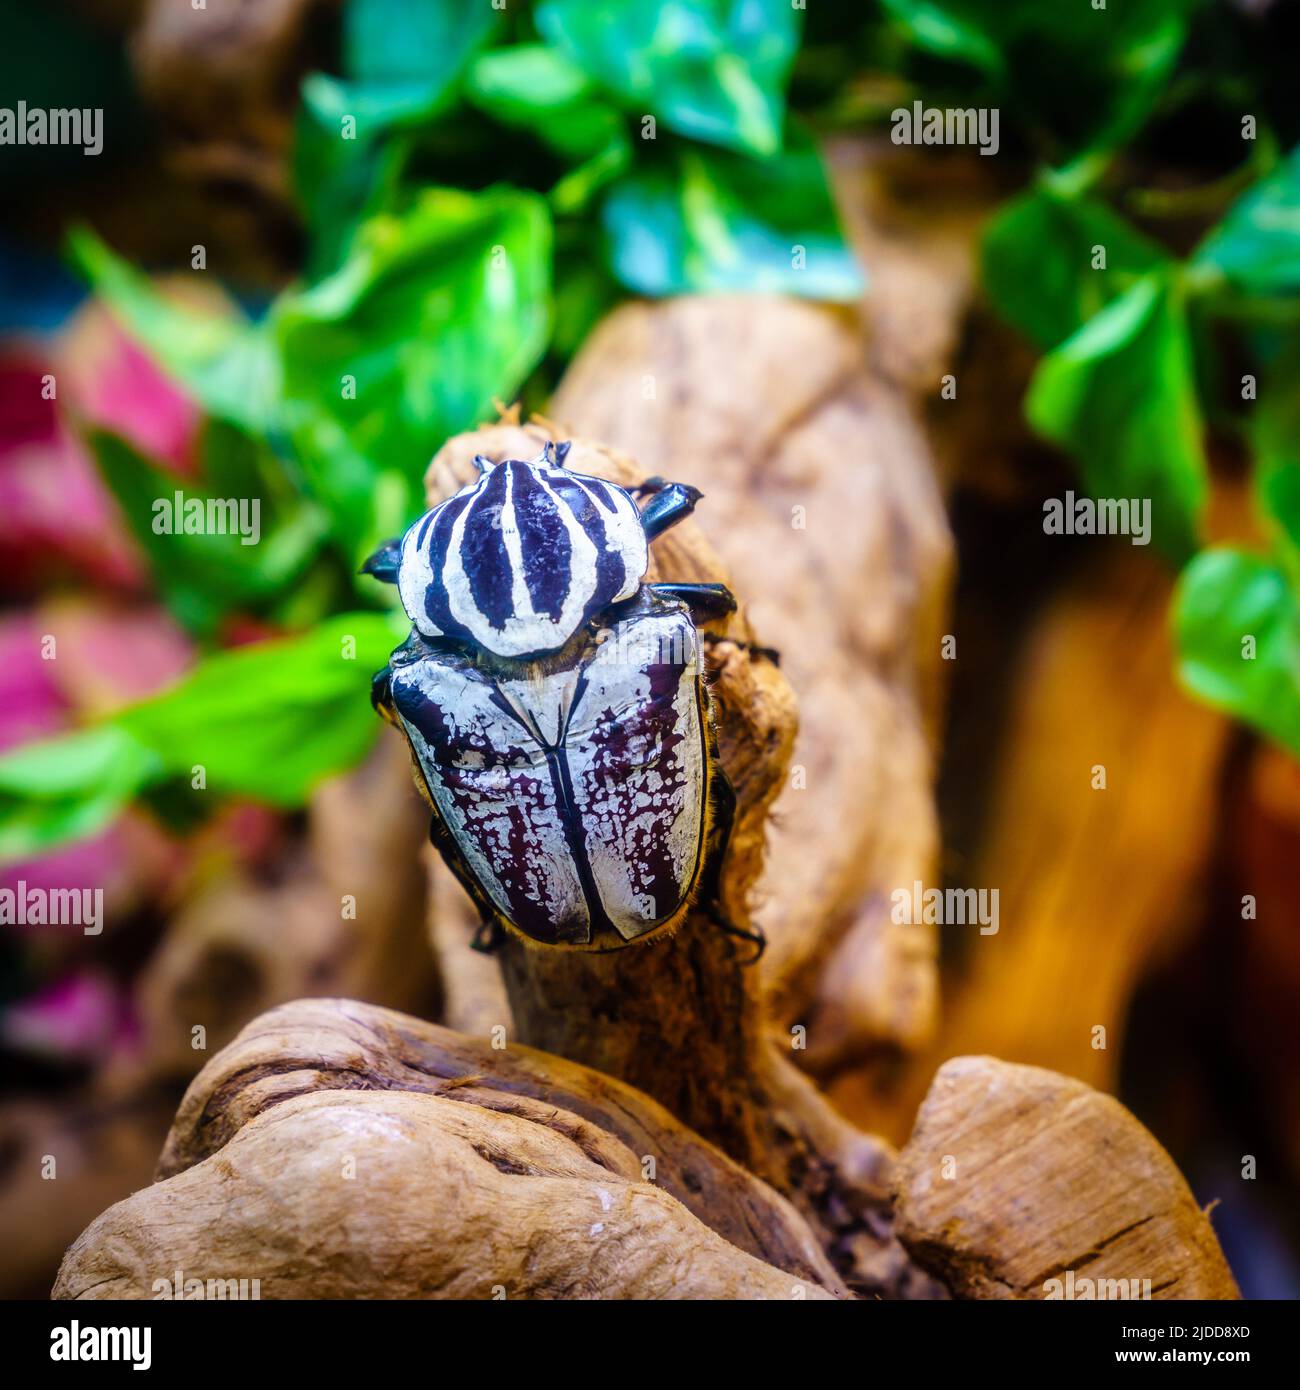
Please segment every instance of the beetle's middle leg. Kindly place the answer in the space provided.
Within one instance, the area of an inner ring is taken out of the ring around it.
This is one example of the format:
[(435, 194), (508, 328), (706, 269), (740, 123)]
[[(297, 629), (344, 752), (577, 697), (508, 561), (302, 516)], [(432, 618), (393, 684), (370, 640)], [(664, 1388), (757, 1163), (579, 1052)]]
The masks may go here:
[(470, 947), (477, 952), (489, 955), (495, 954), (506, 939), (506, 933), (494, 917), (482, 917), (470, 943)]
[(659, 582), (649, 586), (656, 595), (685, 602), (695, 618), (707, 621), (723, 617), (735, 612), (737, 608), (736, 599), (727, 586), (719, 583), (675, 582)]
[(392, 702), (391, 689), (392, 667), (387, 665), (372, 677), (370, 695), (373, 709), (390, 723), (397, 724)]

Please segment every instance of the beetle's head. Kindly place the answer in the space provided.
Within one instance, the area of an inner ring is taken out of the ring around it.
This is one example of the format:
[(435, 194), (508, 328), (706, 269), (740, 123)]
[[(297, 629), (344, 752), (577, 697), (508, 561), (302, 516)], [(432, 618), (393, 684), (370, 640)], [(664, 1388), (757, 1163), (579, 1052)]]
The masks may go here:
[(647, 542), (636, 503), (625, 490), (604, 480), (570, 471), (565, 465), (569, 443), (547, 444), (534, 461), (476, 459), (481, 476), (419, 519), (403, 537), (398, 575), (399, 591), (410, 620), (423, 635), (454, 637), (508, 658), (536, 655), (560, 649), (584, 623), (609, 605), (635, 595), (648, 566)]

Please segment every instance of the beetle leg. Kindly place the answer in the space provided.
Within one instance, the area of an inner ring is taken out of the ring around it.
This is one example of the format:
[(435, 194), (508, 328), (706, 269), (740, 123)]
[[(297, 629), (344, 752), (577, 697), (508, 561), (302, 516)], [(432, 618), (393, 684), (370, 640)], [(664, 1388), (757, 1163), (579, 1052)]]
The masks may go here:
[(390, 666), (386, 666), (372, 677), (370, 694), (372, 706), (380, 715), (390, 722), (395, 722), (390, 687), (392, 671)]
[(715, 909), (708, 912), (709, 920), (723, 933), (734, 938), (754, 944), (756, 949), (751, 957), (741, 963), (745, 966), (751, 966), (757, 963), (764, 953), (767, 944), (765, 933), (758, 926), (748, 930), (737, 927), (722, 916), (721, 912)]
[(689, 485), (652, 478), (642, 485), (638, 492), (651, 491), (653, 495), (641, 513), (642, 525), (648, 540), (652, 540), (690, 515), (703, 495), (700, 490)]
[(370, 555), (361, 567), (359, 573), (369, 575), (383, 582), (393, 584), (397, 583), (401, 550), (401, 538), (397, 537), (386, 542)]
[(720, 583), (663, 582), (650, 585), (655, 594), (668, 599), (677, 599), (686, 603), (694, 616), (708, 620), (720, 618), (736, 611), (737, 603), (728, 587)]
[(777, 649), (761, 646), (730, 637), (703, 632), (700, 637), (705, 644), (711, 646), (718, 642), (724, 642), (767, 660), (779, 668), (781, 664), (781, 653)]
[(714, 803), (713, 809), (714, 829), (708, 864), (700, 898), (700, 906), (711, 923), (726, 935), (755, 944), (755, 953), (743, 965), (754, 965), (765, 951), (766, 935), (757, 927), (748, 930), (735, 926), (726, 916), (720, 904), (720, 877), (735, 819), (736, 797), (732, 783), (719, 766), (714, 773), (710, 790)]
[(471, 949), (484, 954), (494, 954), (505, 941), (506, 934), (494, 917), (486, 916), (481, 919), (470, 943)]

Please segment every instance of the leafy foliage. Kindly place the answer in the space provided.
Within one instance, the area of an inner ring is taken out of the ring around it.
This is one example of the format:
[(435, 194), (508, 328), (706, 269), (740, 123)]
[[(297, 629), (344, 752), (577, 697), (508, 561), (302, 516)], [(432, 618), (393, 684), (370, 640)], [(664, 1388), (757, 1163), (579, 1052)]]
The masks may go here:
[(604, 215), (615, 270), (623, 282), (648, 295), (733, 290), (812, 293), (826, 300), (855, 300), (864, 291), (863, 277), (853, 256), (840, 239), (835, 213), (814, 148), (805, 141), (791, 141), (785, 153), (761, 164), (699, 149), (684, 150), (673, 163), (645, 168), (620, 181), (605, 202)]
[(1239, 200), (1203, 243), (1195, 257), (1197, 265), (1216, 268), (1237, 291), (1254, 296), (1288, 295), (1300, 291), (1300, 148)]
[[(1049, 14), (1055, 37), (1040, 34), (1047, 8), (963, 0), (886, 0), (886, 8), (922, 48), (978, 70), (987, 90), (1014, 92), (1018, 119), (1037, 145), (1062, 158), (1003, 207), (985, 231), (984, 286), (1001, 314), (1043, 352), (1024, 405), (1033, 428), (1077, 457), (1086, 487), (1097, 497), (1150, 499), (1155, 536), (1169, 558), (1182, 567), (1173, 613), (1180, 675), (1190, 690), (1300, 753), (1300, 655), (1296, 648), (1300, 561), (1300, 374), (1300, 147), (1280, 161), (1273, 152), (1281, 130), (1296, 138), (1295, 111), (1273, 99), (1266, 48), (1242, 62), (1252, 37), (1206, 6), (1169, 0), (1108, 7), (1111, 22), (1087, 5)], [(1223, 130), (1225, 168), (1182, 190), (1122, 188), (1117, 169), (1143, 161), (1142, 126), (1157, 118), (1169, 126), (1178, 105), (1199, 101), (1194, 119)], [(1224, 545), (1198, 551), (1208, 493), (1207, 420), (1223, 446), (1253, 460), (1257, 504), (1271, 554)], [(1030, 36), (1043, 39), (1037, 58), (1060, 90), (1059, 102), (1039, 102), (1021, 67), (1031, 56)], [(1060, 102), (1076, 102), (1108, 71), (1115, 82), (1093, 108), (1099, 119), (1081, 126), (1059, 110)], [(1201, 26), (1201, 44), (1180, 84), (1172, 82), (1173, 64), (1194, 26)], [(1068, 40), (1076, 45), (1077, 69), (1050, 61), (1052, 46)], [(1201, 224), (1200, 244), (1184, 252), (1191, 221)], [(1135, 225), (1127, 211), (1145, 212), (1150, 229)]]
[(945, 59), (975, 67), (986, 80), (990, 101), (1012, 103), (1022, 118), (1052, 132), (1063, 155), (1089, 147), (1114, 145), (1131, 137), (1149, 115), (1170, 76), (1187, 36), (1190, 20), (1201, 0), (1126, 0), (1097, 8), (1090, 3), (1044, 4), (1039, 0), (883, 0), (884, 7), (918, 46)]
[(543, 0), (536, 13), (541, 33), (635, 113), (648, 110), (678, 133), (760, 157), (776, 154), (781, 148), (785, 85), (798, 44), (798, 11), (785, 0), (670, 0), (654, 6), (635, 0), (609, 0), (598, 6), (583, 0)]
[[(539, 196), (514, 189), (474, 194), (434, 188), (421, 192), (402, 214), (379, 214), (361, 226), (343, 265), (329, 277), (278, 302), (270, 318), (283, 374), (282, 408), (289, 434), (312, 491), (333, 514), (336, 530), (356, 557), (418, 510), (418, 484), (428, 460), (443, 438), (472, 424), (488, 410), (494, 396), (510, 397), (540, 358), (546, 339), (549, 311), (550, 223)], [(376, 515), (375, 498), (388, 497), (386, 514)]]
[(1264, 558), (1229, 547), (1212, 547), (1198, 554), (1181, 576), (1175, 604), (1175, 622), (1181, 679), (1202, 699), (1253, 725), (1295, 752), (1300, 753), (1300, 622), (1293, 581)]
[[(1004, 315), (1043, 350), (1051, 349), (1062, 342), (1142, 276), (1168, 262), (1170, 256), (1099, 201), (1058, 190), (1051, 181), (1044, 181), (1004, 206), (986, 231), (983, 246), (983, 275), (985, 287)], [(1098, 248), (1104, 253), (1104, 264), (1098, 264)]]
[(371, 673), (382, 666), (401, 629), (389, 616), (358, 612), (335, 617), (301, 636), (215, 653), (172, 689), (123, 711), (100, 726), (27, 745), (0, 756), (0, 858), (21, 859), (101, 829), (132, 799), (148, 789), (176, 781), (191, 787), (199, 767), (203, 773), (203, 788), (194, 794), (205, 809), (212, 796), (249, 795), (279, 806), (298, 806), (320, 778), (353, 765), (371, 745), (379, 730), (367, 697)]
[(1026, 404), (1028, 419), (1042, 434), (1078, 454), (1089, 491), (1102, 498), (1151, 498), (1155, 538), (1174, 558), (1185, 558), (1195, 546), (1200, 514), (1209, 491), (1190, 340), (1178, 283), (1158, 271), (1142, 278), (1043, 359), (1032, 382)]

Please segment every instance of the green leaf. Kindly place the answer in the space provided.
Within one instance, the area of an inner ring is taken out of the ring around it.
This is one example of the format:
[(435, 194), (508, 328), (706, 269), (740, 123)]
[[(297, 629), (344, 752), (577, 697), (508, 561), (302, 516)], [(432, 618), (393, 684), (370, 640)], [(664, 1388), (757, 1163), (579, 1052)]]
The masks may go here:
[(491, 50), (475, 59), (464, 81), (467, 99), (500, 122), (530, 132), (566, 160), (582, 161), (580, 168), (571, 171), (550, 194), (552, 205), (560, 215), (581, 212), (598, 189), (625, 170), (631, 162), (632, 150), (624, 115), (608, 103), (577, 65), (556, 50), (538, 43)]
[(107, 826), (159, 769), (157, 757), (122, 728), (110, 725), (23, 745), (0, 756), (0, 863), (35, 857), (60, 844), (93, 835)]
[(994, 6), (975, 3), (965, 4), (958, 0), (882, 0), (884, 9), (903, 26), (917, 46), (946, 59), (968, 63), (991, 74), (1000, 74), (1003, 69), (1002, 45), (1005, 41), (1004, 27)]
[(318, 73), (304, 80), (303, 101), (296, 120), (292, 163), (293, 181), (297, 199), (308, 231), (304, 274), (313, 281), (338, 266), (361, 219), (378, 209), (390, 171), (400, 158), (402, 141), (379, 138), (348, 140), (341, 137), (339, 120), (323, 118), (318, 109), (327, 104), (324, 86), (335, 80)]
[(538, 43), (491, 50), (474, 59), (465, 80), (466, 99), (501, 122), (530, 130), (563, 156), (582, 160), (603, 150), (618, 134), (626, 137), (621, 114), (604, 100), (582, 69), (558, 51)]
[(118, 714), (113, 722), (156, 756), (162, 774), (190, 778), (195, 764), (204, 766), (208, 792), (247, 795), (281, 806), (299, 806), (320, 778), (353, 765), (366, 753), (376, 733), (376, 719), (368, 698), (371, 675), (384, 665), (401, 629), (394, 616), (359, 612), (340, 615), (303, 636), (219, 652), (204, 659), (189, 676), (168, 691)]
[(457, 79), (469, 58), (490, 34), (501, 15), (488, 4), (452, 0), (349, 0), (344, 12), (343, 54), (344, 78), (316, 72), (304, 79), (293, 159), (295, 187), (313, 237), (309, 269), (314, 277), (337, 265), (359, 220), (369, 211), (390, 159), (384, 140), (394, 129), (427, 125), (454, 100)]
[[(1295, 596), (1283, 572), (1262, 558), (1228, 547), (1203, 550), (1184, 570), (1175, 595), (1174, 616), (1180, 676), (1188, 688), (1204, 700), (1251, 725), (1300, 756), (1300, 625)], [(1253, 657), (1245, 640), (1254, 639)]]
[(180, 305), (162, 297), (147, 278), (115, 254), (89, 229), (79, 228), (70, 232), (68, 244), (71, 257), (131, 337), (137, 340), (161, 366), (208, 411), (260, 435), (273, 424), (276, 380), (275, 363), (264, 330), (236, 316), (207, 313)]
[(490, 3), (465, 4), (463, 0), (348, 0), (344, 12), (343, 45), (344, 70), (359, 82), (380, 84), (421, 83), (444, 87), (453, 80), (468, 56), (486, 39), (501, 15)]
[[(182, 481), (144, 457), (125, 440), (107, 431), (95, 430), (87, 438), (104, 479), (117, 500), (127, 524), (149, 560), (160, 593), (178, 621), (195, 634), (210, 638), (227, 612), (241, 608), (258, 609), (298, 577), (316, 553), (328, 530), (325, 516), (316, 508), (302, 505), (279, 527), (271, 527), (271, 509), (245, 478), (237, 489), (213, 491)], [(236, 528), (221, 534), (207, 528), (206, 505), (212, 496), (244, 508), (229, 519), (248, 523), (252, 537), (247, 543)], [(204, 530), (184, 530), (186, 512), (197, 505), (204, 507)]]
[[(1103, 204), (1082, 196), (1068, 196), (1045, 182), (1007, 203), (988, 226), (983, 239), (983, 278), (990, 299), (1005, 317), (1044, 350), (1056, 346), (1145, 273), (1168, 263), (1167, 253)], [(1104, 268), (1094, 268), (1098, 247), (1104, 254)]]
[(1045, 126), (1068, 148), (1113, 145), (1129, 138), (1149, 115), (1166, 84), (1186, 38), (1190, 18), (1203, 0), (1114, 0), (1102, 10), (1083, 0), (883, 0), (886, 11), (918, 47), (948, 60), (972, 65), (991, 82), (991, 95), (1023, 123)]
[(547, 199), (558, 216), (573, 216), (585, 210), (598, 191), (627, 170), (632, 160), (631, 146), (621, 129), (617, 136), (599, 152), (560, 179), (550, 191)]
[(331, 510), (338, 531), (358, 560), (365, 545), (381, 539), (375, 498), (381, 488), (400, 484), (397, 502), (408, 515), (418, 507), (420, 478), (433, 452), (448, 435), (475, 425), (489, 410), (493, 397), (508, 398), (537, 363), (546, 345), (550, 309), (550, 219), (543, 199), (534, 194), (499, 187), (474, 195), (454, 190), (426, 189), (402, 214), (379, 214), (361, 226), (342, 267), (315, 286), (284, 297), (274, 311), (274, 330), (282, 355), (285, 407), (295, 447), (313, 493)]
[(1193, 549), (1208, 487), (1191, 343), (1179, 286), (1170, 276), (1154, 272), (1136, 283), (1040, 362), (1026, 400), (1026, 415), (1037, 431), (1079, 457), (1087, 486), (1094, 497), (1150, 499), (1156, 541), (1171, 555), (1182, 560)]
[(490, 5), (452, 0), (349, 0), (344, 11), (343, 54), (344, 81), (316, 74), (304, 85), (304, 97), (322, 124), (342, 135), (344, 116), (355, 118), (354, 139), (363, 144), (376, 138), (395, 122), (429, 119), (450, 101), (457, 77), (467, 60), (489, 35), (500, 16)]
[(320, 779), (354, 766), (366, 753), (381, 727), (369, 701), (370, 680), (408, 626), (400, 615), (353, 612), (341, 615), (304, 635), (216, 653), (201, 660), (194, 670), (171, 689), (125, 710), (96, 728), (26, 745), (0, 756), (0, 862), (26, 858), (101, 830), (134, 798), (173, 781), (189, 786), (196, 766), (205, 771), (204, 796), (244, 795), (285, 807), (300, 806)]
[[(1261, 499), (1266, 516), (1275, 524), (1289, 548), (1293, 563), (1300, 559), (1300, 462), (1293, 460), (1276, 461), (1262, 472), (1259, 485)], [(1300, 576), (1300, 564), (1295, 571)]]
[(762, 156), (779, 151), (784, 114), (784, 89), (799, 42), (800, 15), (788, 0), (672, 0), (652, 5), (636, 0), (609, 0), (597, 6), (588, 0), (543, 0), (535, 15), (540, 32), (635, 114), (651, 113), (682, 135)]
[(861, 296), (866, 282), (853, 254), (844, 241), (820, 159), (812, 145), (801, 139), (783, 154), (761, 162), (701, 149), (683, 149), (672, 161), (636, 170), (613, 187), (602, 210), (615, 273), (632, 289), (647, 295), (734, 290), (784, 292), (818, 299), (851, 301)]
[(1300, 148), (1296, 149), (1277, 169), (1241, 197), (1195, 253), (1194, 264), (1216, 268), (1242, 293), (1260, 296), (1289, 295), (1300, 291)]
[(1300, 393), (1295, 387), (1300, 359), (1300, 340), (1292, 336), (1262, 381), (1258, 400), (1251, 411), (1247, 433), (1255, 455), (1253, 482), (1256, 498), (1278, 548), (1279, 559), (1295, 584), (1300, 584)]

